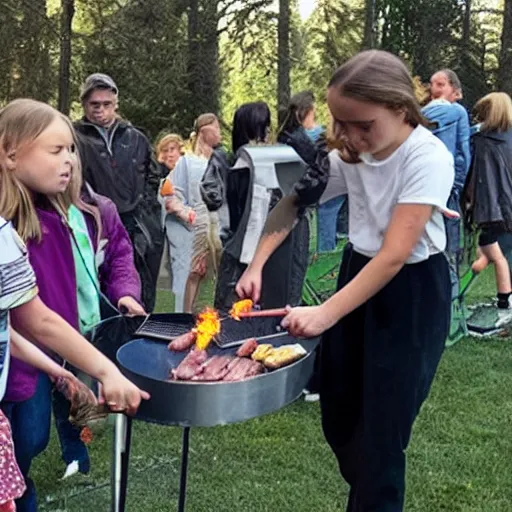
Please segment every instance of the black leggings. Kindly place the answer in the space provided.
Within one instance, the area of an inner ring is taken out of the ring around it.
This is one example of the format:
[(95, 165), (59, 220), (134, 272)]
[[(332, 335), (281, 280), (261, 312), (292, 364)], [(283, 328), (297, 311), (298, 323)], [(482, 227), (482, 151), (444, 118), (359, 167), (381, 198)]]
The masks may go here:
[[(361, 307), (343, 319), (324, 335), (321, 347), (321, 406), (324, 434), (338, 460), (341, 473), (351, 487), (347, 512), (398, 512), (403, 510), (405, 483), (405, 454), (414, 421), (430, 389), (449, 332), (450, 314), (450, 280), (447, 261), (440, 253), (419, 264), (406, 265), (388, 285)], [(349, 246), (344, 253), (338, 284), (338, 288), (349, 282), (365, 265), (370, 259), (357, 253)]]

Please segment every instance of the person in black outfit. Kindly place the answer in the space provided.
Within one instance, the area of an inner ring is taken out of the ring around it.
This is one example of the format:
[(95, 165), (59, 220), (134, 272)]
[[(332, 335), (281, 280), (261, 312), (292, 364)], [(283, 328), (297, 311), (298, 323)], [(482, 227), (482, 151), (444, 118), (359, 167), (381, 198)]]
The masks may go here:
[(154, 307), (156, 296), (156, 287), (163, 247), (163, 232), (160, 222), (160, 206), (157, 200), (157, 194), (160, 178), (159, 168), (153, 158), (151, 146), (145, 135), (128, 122), (120, 118), (116, 113), (118, 105), (118, 88), (110, 76), (98, 72), (89, 76), (83, 84), (80, 97), (84, 111), (84, 117), (75, 124), (83, 167), (84, 180), (98, 193), (111, 199), (116, 205), (123, 223), (134, 246), (135, 264), (142, 280), (142, 298), (146, 311), (151, 312)]
[(477, 102), (474, 110), (476, 117), (481, 124), (479, 132), (474, 135), (472, 141), (472, 149), (473, 157), (463, 197), (463, 206), (465, 213), (466, 224), (471, 228), (475, 227), (480, 230), (476, 260), (471, 267), (476, 274), (482, 271), (492, 262), (495, 268), (497, 292), (497, 305), (500, 310), (510, 308), (509, 299), (512, 290), (509, 265), (500, 245), (500, 238), (509, 235), (512, 231), (512, 177), (510, 171), (512, 160), (512, 101), (506, 93), (496, 92), (484, 97)]
[[(453, 158), (443, 143), (428, 130), (414, 95), (413, 83), (406, 66), (398, 57), (384, 51), (372, 50), (357, 54), (335, 72), (328, 86), (327, 100), (334, 122), (334, 135), (342, 147), (330, 153), (329, 178), (324, 195), (349, 193), (349, 238), (340, 267), (337, 292), (320, 306), (290, 308), (281, 325), (295, 337), (312, 338), (322, 335), (320, 354), (321, 369), (320, 402), (324, 435), (336, 457), (341, 474), (350, 487), (346, 512), (401, 512), (404, 508), (406, 453), (414, 422), (429, 391), (449, 333), (451, 302), (451, 285), (446, 255), (446, 234), (442, 217), (454, 180)], [(293, 228), (302, 205), (299, 193), (282, 198), (270, 214), (252, 261), (235, 288), (239, 296), (257, 301), (265, 284), (264, 269), (269, 259)]]
[[(244, 146), (266, 145), (271, 122), (270, 110), (264, 102), (253, 102), (241, 106), (235, 113), (233, 124), (233, 152), (237, 157), (234, 167), (209, 165), (201, 184), (201, 190), (204, 201), (210, 210), (224, 210), (224, 215), (218, 216), (226, 218), (229, 228), (219, 269), (214, 304), (218, 310), (227, 311), (236, 299), (235, 284), (244, 271), (247, 265), (242, 261), (241, 254), (249, 223), (248, 218), (253, 207), (254, 171), (243, 150)], [(260, 301), (261, 308), (270, 308), (291, 304), (296, 305), (300, 304), (303, 283), (308, 263), (309, 227), (303, 211), (296, 227), (266, 269), (269, 278)], [(305, 175), (298, 175), (295, 189), (305, 196), (310, 195), (316, 187), (320, 186), (319, 198), (326, 184), (327, 174), (320, 180), (314, 177), (314, 172), (309, 168)], [(270, 212), (282, 196), (281, 189), (273, 189), (269, 201)], [(299, 142), (298, 148), (304, 160), (310, 162), (315, 159), (316, 153), (305, 154), (303, 145)], [(297, 141), (291, 134), (289, 141)], [(303, 186), (303, 182), (308, 182), (309, 186)]]

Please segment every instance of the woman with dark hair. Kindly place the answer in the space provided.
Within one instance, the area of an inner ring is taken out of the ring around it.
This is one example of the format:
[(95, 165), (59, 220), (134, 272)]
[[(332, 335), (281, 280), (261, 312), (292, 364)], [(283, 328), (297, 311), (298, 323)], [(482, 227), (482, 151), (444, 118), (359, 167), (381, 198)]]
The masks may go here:
[(280, 130), (278, 137), (278, 141), (283, 133), (292, 133), (298, 129), (303, 128), (307, 136), (315, 143), (324, 131), (323, 127), (315, 123), (315, 97), (312, 91), (306, 90), (295, 94), (290, 100), (286, 113), (285, 120)]
[[(311, 91), (306, 90), (295, 94), (290, 100), (286, 113), (285, 119), (278, 136), (278, 141), (292, 146), (307, 163), (316, 158), (316, 144), (320, 142), (325, 129), (315, 123), (315, 97)], [(331, 198), (317, 207), (317, 252), (333, 251), (336, 247), (336, 236), (338, 215), (346, 199), (346, 195), (339, 195)]]
[[(282, 160), (296, 164), (298, 188), (301, 194), (310, 195), (315, 187), (322, 187), (317, 196), (321, 195), (327, 180), (319, 178), (312, 169), (304, 172), (304, 165), (296, 153), (287, 148), (268, 145), (263, 160), (257, 146), (266, 146), (272, 117), (267, 105), (261, 101), (243, 105), (235, 113), (233, 127), (233, 149), (237, 157), (232, 168), (228, 168), (222, 178), (218, 176), (211, 181), (212, 175), (203, 177), (202, 192), (206, 202), (218, 208), (224, 208), (229, 225), (229, 235), (225, 241), (219, 270), (214, 303), (216, 308), (227, 312), (236, 298), (235, 285), (250, 261), (268, 214), (283, 195), (283, 191), (276, 187), (271, 175), (277, 162)], [(309, 227), (306, 218), (301, 217), (282, 250), (277, 254), (267, 269), (269, 278), (260, 302), (262, 307), (267, 308), (300, 303), (302, 287), (308, 262)], [(211, 194), (205, 197), (207, 191)]]
[(226, 187), (227, 171), (235, 162), (236, 154), (241, 147), (250, 143), (258, 144), (266, 141), (270, 130), (271, 120), (271, 115), (269, 107), (264, 101), (245, 103), (237, 109), (234, 115), (232, 133), (232, 155), (227, 156), (222, 148), (215, 149), (211, 157), (200, 185), (201, 195), (209, 211), (219, 211), (220, 236), (224, 245), (230, 235), (230, 223), (226, 195)]
[(235, 156), (239, 148), (248, 143), (261, 143), (266, 141), (269, 131), (271, 123), (271, 115), (269, 107), (265, 102), (261, 101), (257, 102), (243, 104), (235, 113), (234, 116), (232, 134), (232, 147), (233, 153)]

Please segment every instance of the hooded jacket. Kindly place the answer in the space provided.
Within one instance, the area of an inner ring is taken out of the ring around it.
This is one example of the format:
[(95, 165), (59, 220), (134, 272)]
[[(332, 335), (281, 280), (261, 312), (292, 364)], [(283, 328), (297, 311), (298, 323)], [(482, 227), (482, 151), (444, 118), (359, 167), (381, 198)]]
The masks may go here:
[(84, 118), (75, 124), (75, 128), (79, 135), (78, 140), (80, 152), (82, 159), (84, 180), (88, 182), (96, 192), (111, 199), (115, 204), (121, 215), (132, 212), (142, 203), (157, 204), (156, 196), (161, 176), (161, 171), (153, 158), (151, 146), (145, 135), (129, 123), (123, 120), (118, 120), (107, 132)]
[[(41, 300), (51, 309), (57, 313), (76, 329), (79, 330), (79, 321), (76, 278), (71, 235), (69, 229), (55, 210), (39, 206), (36, 210), (41, 226), (42, 238), (40, 242), (32, 240), (27, 243), (29, 260), (35, 272)], [(127, 233), (121, 222), (115, 206), (110, 200), (86, 189), (82, 196), (83, 201), (98, 208), (101, 221), (101, 229), (91, 214), (84, 212), (90, 236), (97, 259), (101, 290), (115, 307), (122, 296), (130, 296), (140, 302), (141, 289), (140, 280), (134, 265), (132, 246)], [(21, 401), (29, 399), (35, 391), (38, 373), (37, 369), (13, 357), (11, 363), (5, 401)], [(13, 321), (13, 329), (19, 327)], [(97, 257), (102, 252), (101, 260)]]

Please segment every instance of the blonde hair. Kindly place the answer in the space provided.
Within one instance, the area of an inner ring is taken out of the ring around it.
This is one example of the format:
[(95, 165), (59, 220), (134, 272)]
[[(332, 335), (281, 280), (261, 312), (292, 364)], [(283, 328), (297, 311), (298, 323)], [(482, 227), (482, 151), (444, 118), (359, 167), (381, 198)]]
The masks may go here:
[(428, 85), (426, 85), (422, 82), (420, 77), (416, 75), (412, 78), (413, 82), (413, 87), (415, 96), (419, 104), (422, 106), (426, 105), (430, 100), (430, 89)]
[(474, 108), (474, 113), (478, 120), (482, 123), (481, 131), (493, 131), (504, 132), (512, 128), (512, 101), (509, 95), (503, 92), (494, 92), (485, 96), (478, 101)]
[[(34, 203), (32, 192), (17, 178), (13, 169), (9, 167), (7, 157), (12, 151), (18, 151), (35, 140), (56, 118), (62, 119), (68, 126), (76, 143), (76, 135), (69, 119), (49, 105), (30, 99), (18, 99), (11, 102), (0, 111), (0, 215), (6, 219), (11, 220), (24, 241), (31, 239), (41, 240), (41, 229)], [(61, 193), (49, 199), (51, 203), (60, 214), (65, 216), (68, 208), (72, 204), (80, 205), (80, 193), (82, 181), (82, 176), (79, 158), (77, 153), (72, 169), (70, 182), (65, 192)]]
[(181, 154), (183, 154), (184, 150), (184, 142), (181, 136), (175, 133), (171, 133), (163, 136), (156, 145), (156, 149), (157, 159), (159, 163), (163, 163), (162, 159), (161, 154), (166, 147), (171, 144), (177, 145)]
[(200, 144), (201, 140), (200, 136), (200, 132), (203, 127), (213, 124), (219, 120), (216, 115), (212, 113), (204, 113), (197, 118), (194, 123), (194, 127), (193, 131), (190, 135), (187, 147), (188, 150), (197, 156), (204, 156), (204, 148), (202, 144)]

